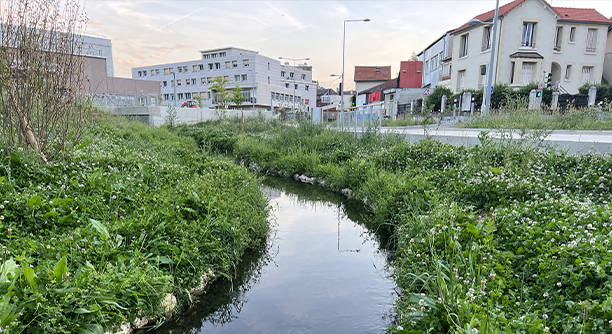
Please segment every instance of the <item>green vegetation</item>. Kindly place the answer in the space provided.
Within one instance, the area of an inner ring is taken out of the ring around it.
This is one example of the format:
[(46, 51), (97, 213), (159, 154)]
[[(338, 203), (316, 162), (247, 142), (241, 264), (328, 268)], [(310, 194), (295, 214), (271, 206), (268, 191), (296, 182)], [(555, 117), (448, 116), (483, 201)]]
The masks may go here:
[(413, 126), (416, 125), (426, 125), (435, 124), (436, 120), (430, 115), (425, 115), (425, 117), (421, 116), (416, 116), (408, 118), (398, 118), (394, 120), (386, 119), (382, 119), (382, 126), (387, 127)]
[(42, 164), (36, 155), (20, 149), (0, 160), (0, 272), (0, 327), (4, 333), (101, 333), (141, 317), (161, 321), (203, 289), (216, 277), (233, 277), (235, 265), (246, 248), (260, 244), (268, 230), (268, 203), (260, 191), (257, 180), (244, 169), (230, 162), (201, 155), (193, 139), (174, 135), (165, 129), (156, 129), (99, 113), (93, 126), (86, 130), (82, 141), (58, 163)]
[(245, 135), (239, 135), (239, 120), (224, 120), (179, 128), (180, 133), (198, 138), (200, 145), (207, 150), (227, 153), (243, 164), (267, 173), (289, 176), (297, 172), (316, 177), (318, 182), (338, 191), (345, 188), (373, 209), (375, 222), (392, 227), (395, 233), (396, 251), (393, 275), (402, 292), (396, 305), (397, 321), (388, 331), (400, 333), (607, 333), (612, 325), (611, 256), (608, 250), (612, 224), (609, 204), (612, 199), (612, 158), (608, 155), (569, 156), (545, 150), (530, 142), (494, 141), (483, 132), (480, 145), (470, 148), (452, 146), (433, 141), (407, 144), (398, 137), (366, 133), (360, 138), (307, 124), (284, 127), (275, 123), (250, 124)]

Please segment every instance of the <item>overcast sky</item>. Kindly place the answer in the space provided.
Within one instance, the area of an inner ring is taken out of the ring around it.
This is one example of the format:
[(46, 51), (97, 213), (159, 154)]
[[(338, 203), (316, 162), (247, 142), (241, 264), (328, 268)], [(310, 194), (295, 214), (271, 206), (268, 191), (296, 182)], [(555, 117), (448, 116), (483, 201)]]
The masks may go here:
[[(85, 0), (85, 7), (90, 20), (86, 33), (110, 38), (113, 44), (115, 76), (131, 77), (131, 67), (200, 59), (199, 50), (233, 46), (257, 51), (268, 57), (310, 58), (309, 64), (313, 65), (313, 78), (325, 86), (331, 83), (330, 73), (342, 74), (342, 44), (343, 20), (370, 18), (371, 22), (347, 23), (345, 80), (351, 89), (354, 65), (392, 65), (392, 77), (399, 71), (399, 61), (408, 59), (413, 51), (417, 53), (448, 30), (458, 27), (480, 13), (494, 9), (495, 0), (467, 0), (339, 1), (148, 1), (113, 1)], [(612, 17), (612, 0), (553, 0), (553, 6), (567, 7), (594, 8), (607, 17)], [(500, 0), (500, 6), (512, 1)]]

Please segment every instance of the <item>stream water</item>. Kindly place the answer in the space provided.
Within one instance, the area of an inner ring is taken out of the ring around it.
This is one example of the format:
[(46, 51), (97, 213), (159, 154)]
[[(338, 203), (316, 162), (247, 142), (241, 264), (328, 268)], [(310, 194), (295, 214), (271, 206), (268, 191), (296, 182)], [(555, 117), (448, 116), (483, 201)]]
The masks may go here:
[(237, 276), (232, 282), (224, 279), (219, 280), (188, 310), (153, 333), (267, 333), (383, 333), (394, 319), (393, 304), (397, 296), (395, 286), (386, 267), (388, 255), (387, 251), (388, 235), (386, 231), (374, 231), (362, 222), (368, 213), (360, 202), (348, 200), (342, 196), (316, 187), (297, 184), (291, 180), (265, 179), (263, 190), (268, 196), (273, 207), (273, 228), (266, 245), (247, 252), (237, 270)]

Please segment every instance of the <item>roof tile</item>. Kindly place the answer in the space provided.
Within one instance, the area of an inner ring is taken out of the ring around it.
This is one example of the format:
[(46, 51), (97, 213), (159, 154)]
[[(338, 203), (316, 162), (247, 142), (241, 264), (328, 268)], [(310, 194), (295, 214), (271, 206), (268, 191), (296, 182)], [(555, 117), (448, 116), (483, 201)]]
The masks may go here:
[(385, 81), (391, 79), (391, 66), (355, 66), (355, 70), (354, 79), (355, 82), (372, 81)]

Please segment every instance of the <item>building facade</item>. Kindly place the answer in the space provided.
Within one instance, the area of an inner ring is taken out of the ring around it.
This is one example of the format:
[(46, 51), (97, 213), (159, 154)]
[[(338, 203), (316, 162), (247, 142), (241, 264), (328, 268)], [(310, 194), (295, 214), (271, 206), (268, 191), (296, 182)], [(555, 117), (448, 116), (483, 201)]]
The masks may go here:
[[(573, 94), (578, 92), (578, 88), (585, 83), (601, 83), (608, 30), (612, 22), (593, 9), (553, 7), (543, 0), (516, 0), (499, 8), (499, 15), (497, 49), (493, 67), (494, 83), (505, 83), (516, 89), (543, 79), (543, 72), (552, 73), (552, 81), (559, 84), (562, 90)], [(485, 87), (488, 72), (492, 45), (491, 24), (494, 14), (494, 10), (475, 17), (486, 24), (472, 26), (467, 23), (450, 34), (452, 49), (452, 61), (447, 63), (452, 67), (450, 85), (452, 91), (459, 92), (468, 88), (477, 89)]]
[(214, 93), (210, 90), (214, 80), (219, 77), (228, 81), (226, 88), (231, 91), (237, 85), (241, 88), (244, 101), (242, 108), (251, 108), (253, 99), (257, 109), (284, 108), (292, 109), (295, 96), (295, 108), (304, 112), (311, 112), (316, 103), (316, 91), (317, 85), (312, 80), (312, 66), (305, 63), (295, 65), (264, 56), (255, 51), (232, 47), (200, 51), (200, 59), (196, 60), (139, 67), (132, 68), (132, 77), (137, 79), (161, 81), (161, 98), (164, 105), (173, 105), (175, 100), (174, 92), (176, 87), (176, 101), (179, 106), (188, 100), (192, 100), (198, 95), (202, 96), (205, 107), (211, 107), (215, 105)]
[(422, 88), (434, 88), (439, 85), (444, 86), (450, 86), (451, 66), (450, 62), (444, 62), (452, 55), (452, 41), (450, 32), (447, 32), (430, 45), (418, 55), (423, 63)]
[(355, 88), (358, 94), (363, 91), (391, 80), (391, 66), (355, 66), (354, 76)]

